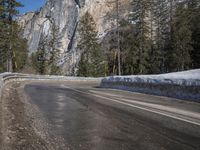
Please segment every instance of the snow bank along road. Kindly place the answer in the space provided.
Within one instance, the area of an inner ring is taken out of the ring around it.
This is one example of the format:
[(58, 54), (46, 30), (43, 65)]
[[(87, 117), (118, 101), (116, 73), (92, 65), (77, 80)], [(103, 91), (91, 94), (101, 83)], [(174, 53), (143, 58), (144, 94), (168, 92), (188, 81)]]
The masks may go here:
[(200, 69), (195, 69), (197, 70), (192, 70), (180, 72), (172, 73), (157, 75), (142, 75), (122, 76), (116, 76), (104, 78), (101, 83), (101, 87), (107, 88), (111, 88), (127, 90), (137, 92), (147, 93), (149, 94), (162, 95), (189, 100), (200, 102)]
[(125, 91), (97, 88), (99, 81), (90, 81), (86, 82), (80, 81), (24, 81), (22, 82), (9, 82), (3, 89), (3, 96), (1, 102), (1, 128), (1, 141), (2, 149), (61, 149), (84, 150), (174, 150), (200, 150), (200, 103), (191, 102), (164, 97), (148, 95)]

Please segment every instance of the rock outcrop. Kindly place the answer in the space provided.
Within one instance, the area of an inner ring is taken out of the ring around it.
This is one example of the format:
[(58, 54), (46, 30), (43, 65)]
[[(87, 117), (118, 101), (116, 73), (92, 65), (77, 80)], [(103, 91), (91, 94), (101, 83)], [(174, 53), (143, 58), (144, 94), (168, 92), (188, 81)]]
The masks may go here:
[[(99, 37), (100, 38), (104, 37), (109, 31), (115, 28), (116, 24), (116, 4), (111, 0), (48, 0), (44, 6), (39, 11), (35, 12), (31, 12), (24, 15), (19, 18), (19, 23), (23, 30), (23, 36), (28, 40), (29, 52), (32, 53), (37, 51), (39, 43), (42, 36), (48, 38), (51, 32), (53, 22), (59, 29), (59, 40), (57, 48), (61, 50), (62, 54), (59, 63), (62, 67), (66, 75), (72, 75), (75, 69), (80, 57), (80, 52), (76, 48), (78, 40), (78, 35), (77, 30), (78, 22), (81, 16), (87, 11), (92, 15), (96, 23)], [(120, 11), (121, 17), (126, 17), (129, 11), (130, 4), (131, 0), (121, 0), (121, 9)]]

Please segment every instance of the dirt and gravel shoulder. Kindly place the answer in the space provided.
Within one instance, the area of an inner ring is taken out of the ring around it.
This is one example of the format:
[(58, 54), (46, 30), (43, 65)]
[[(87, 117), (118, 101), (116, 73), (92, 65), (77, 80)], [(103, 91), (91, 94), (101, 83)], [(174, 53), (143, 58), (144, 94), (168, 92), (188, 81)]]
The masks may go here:
[(29, 82), (12, 82), (3, 87), (2, 96), (0, 100), (0, 136), (0, 140), (1, 150), (26, 150), (37, 149), (44, 150), (49, 149), (47, 150), (60, 149), (67, 149), (66, 143), (64, 141), (61, 137), (54, 137), (53, 126), (47, 123), (47, 122), (42, 115), (42, 112), (40, 112), (36, 105), (33, 104), (30, 99), (23, 91), (25, 85)]

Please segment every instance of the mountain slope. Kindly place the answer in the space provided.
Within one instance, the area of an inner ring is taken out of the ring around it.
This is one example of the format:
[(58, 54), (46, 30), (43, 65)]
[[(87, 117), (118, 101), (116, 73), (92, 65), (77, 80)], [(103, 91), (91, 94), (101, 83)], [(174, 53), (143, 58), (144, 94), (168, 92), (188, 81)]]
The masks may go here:
[[(88, 11), (93, 17), (97, 26), (96, 27), (98, 32), (99, 38), (104, 37), (108, 31), (115, 28), (116, 24), (116, 3), (111, 0), (58, 0), (48, 0), (44, 7), (42, 7), (39, 11), (35, 12), (31, 12), (24, 15), (19, 18), (19, 23), (23, 30), (23, 36), (28, 40), (29, 52), (32, 53), (37, 51), (39, 43), (42, 38), (47, 38), (51, 35), (53, 23), (59, 28), (59, 34), (57, 48), (61, 50), (62, 54), (59, 63), (62, 67), (67, 75), (71, 75), (73, 71), (80, 58), (80, 52), (76, 47), (79, 37), (77, 29), (78, 24), (80, 17), (84, 15)], [(128, 14), (131, 0), (121, 0), (121, 17), (125, 17)]]

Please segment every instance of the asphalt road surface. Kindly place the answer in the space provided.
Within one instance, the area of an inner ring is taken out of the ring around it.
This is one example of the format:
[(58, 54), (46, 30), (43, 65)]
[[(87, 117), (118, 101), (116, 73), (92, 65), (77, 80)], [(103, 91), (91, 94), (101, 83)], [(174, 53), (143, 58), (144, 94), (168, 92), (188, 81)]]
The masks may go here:
[[(41, 114), (41, 117), (34, 112), (31, 113), (36, 115), (36, 119), (42, 118), (51, 126), (47, 131), (45, 126), (37, 129), (37, 134), (45, 141), (49, 136), (43, 136), (42, 131), (52, 133), (46, 135), (51, 135), (57, 137), (61, 137), (65, 146), (61, 148), (51, 148), (54, 149), (87, 150), (191, 150), (200, 150), (200, 104), (169, 98), (149, 95), (116, 90), (98, 88), (95, 83), (63, 82), (45, 82), (41, 83), (37, 82), (29, 82), (24, 85), (23, 88), (24, 93), (30, 98), (31, 104), (27, 112), (31, 112), (32, 107), (37, 107), (38, 112)], [(55, 140), (50, 141), (52, 145), (56, 144), (60, 145)], [(44, 149), (41, 147), (37, 147), (37, 149)], [(35, 132), (37, 127), (36, 126), (34, 130)]]

